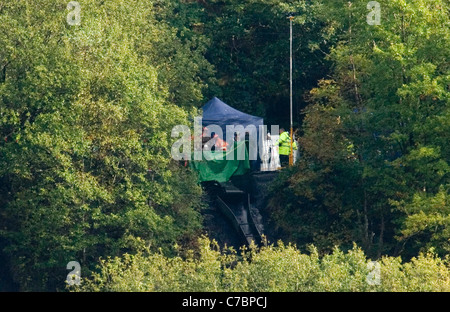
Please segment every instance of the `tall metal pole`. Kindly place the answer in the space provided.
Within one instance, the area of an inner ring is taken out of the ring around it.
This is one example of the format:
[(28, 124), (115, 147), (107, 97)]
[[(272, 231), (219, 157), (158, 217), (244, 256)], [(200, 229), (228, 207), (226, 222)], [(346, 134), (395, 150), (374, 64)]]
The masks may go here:
[(294, 18), (293, 16), (289, 16), (290, 22), (290, 148), (289, 161), (289, 165), (292, 166), (293, 164), (293, 88), (292, 82), (293, 60), (293, 33), (292, 22)]

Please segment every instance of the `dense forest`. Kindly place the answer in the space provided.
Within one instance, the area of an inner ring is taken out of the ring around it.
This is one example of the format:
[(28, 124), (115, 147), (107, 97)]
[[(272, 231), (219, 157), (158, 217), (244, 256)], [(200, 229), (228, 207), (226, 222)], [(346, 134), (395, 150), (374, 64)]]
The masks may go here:
[[(379, 1), (379, 24), (368, 21), (375, 14), (368, 1), (302, 0), (81, 0), (77, 2), (46, 0), (2, 0), (0, 10), (0, 290), (37, 291), (68, 291), (66, 263), (75, 260), (81, 264), (82, 291), (359, 291), (374, 290), (366, 280), (368, 259), (380, 261), (382, 281), (376, 285), (378, 291), (450, 291), (450, 4), (448, 0), (401, 0)], [(267, 208), (277, 241), (236, 251), (223, 247), (204, 237), (202, 211), (205, 207), (205, 193), (192, 170), (171, 158), (172, 130), (175, 125), (190, 125), (204, 103), (215, 95), (242, 112), (263, 117), (266, 124), (289, 128), (289, 16), (293, 16), (293, 110), (300, 157), (294, 166), (283, 169), (269, 190)]]

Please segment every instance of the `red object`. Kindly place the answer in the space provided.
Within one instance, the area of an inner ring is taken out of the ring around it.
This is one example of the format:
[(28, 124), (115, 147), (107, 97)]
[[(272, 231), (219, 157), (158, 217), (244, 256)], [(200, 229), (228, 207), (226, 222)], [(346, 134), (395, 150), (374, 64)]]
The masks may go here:
[(223, 150), (221, 151), (226, 151), (227, 149), (228, 143), (220, 138), (219, 137), (216, 133), (213, 138), (215, 139), (215, 145), (216, 149)]

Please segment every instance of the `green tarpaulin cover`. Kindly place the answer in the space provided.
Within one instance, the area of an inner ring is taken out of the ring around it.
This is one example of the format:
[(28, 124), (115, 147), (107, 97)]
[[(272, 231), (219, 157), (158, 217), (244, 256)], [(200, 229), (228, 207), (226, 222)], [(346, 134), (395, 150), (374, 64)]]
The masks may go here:
[[(227, 151), (203, 151), (202, 160), (194, 160), (190, 162), (190, 167), (198, 172), (199, 178), (199, 182), (210, 181), (225, 182), (229, 181), (232, 176), (242, 175), (249, 171), (250, 165), (247, 149), (244, 142), (236, 142), (233, 147)], [(245, 157), (238, 157), (240, 152), (240, 148), (245, 148)], [(233, 160), (226, 159), (231, 157), (230, 153), (234, 153)], [(191, 159), (195, 159), (193, 153)]]

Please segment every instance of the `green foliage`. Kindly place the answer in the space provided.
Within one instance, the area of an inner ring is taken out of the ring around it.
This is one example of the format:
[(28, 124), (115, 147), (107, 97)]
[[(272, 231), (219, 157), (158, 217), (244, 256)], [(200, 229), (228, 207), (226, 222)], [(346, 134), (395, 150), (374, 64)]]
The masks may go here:
[[(214, 77), (215, 68), (204, 56), (211, 45), (211, 38), (202, 32), (205, 16), (203, 9), (197, 1), (182, 0), (180, 1), (154, 0), (151, 7), (163, 36), (157, 39), (152, 38), (141, 45), (142, 51), (145, 55), (151, 55), (151, 63), (157, 67), (159, 80), (167, 89), (167, 95), (168, 99), (180, 106), (188, 108), (193, 107), (199, 107), (215, 95), (214, 88), (216, 81)], [(152, 27), (147, 18), (141, 21), (146, 28)], [(140, 1), (141, 5), (148, 6), (147, 1)]]
[[(330, 79), (321, 81), (309, 94), (310, 106), (306, 108), (300, 143), (303, 158), (296, 167), (278, 183), (273, 192), (271, 210), (289, 240), (293, 239), (300, 245), (309, 241), (321, 246), (348, 245), (355, 240), (370, 255), (377, 258), (386, 253), (397, 254), (402, 253), (407, 257), (414, 256), (422, 247), (435, 246), (449, 239), (447, 228), (448, 211), (446, 202), (436, 199), (445, 196), (449, 181), (448, 114), (450, 108), (449, 71), (448, 61), (450, 40), (448, 2), (419, 0), (406, 2), (401, 0), (383, 3), (381, 26), (371, 26), (366, 23), (366, 1), (353, 1), (344, 4), (332, 1), (322, 1), (317, 14), (331, 28), (338, 41), (330, 50), (327, 59), (333, 62), (333, 72)], [(425, 234), (414, 240), (418, 244), (410, 244), (409, 238), (419, 232)], [(301, 224), (298, 233), (309, 240), (298, 240), (295, 231), (296, 224)], [(448, 251), (444, 245), (435, 251), (445, 255)], [(313, 237), (322, 232), (321, 237)]]
[(236, 292), (291, 292), (304, 291), (317, 292), (332, 291), (336, 292), (401, 291), (434, 291), (441, 292), (450, 290), (450, 269), (448, 259), (442, 260), (432, 252), (423, 254), (407, 263), (402, 263), (400, 258), (384, 257), (379, 261), (380, 280), (376, 283), (369, 283), (373, 270), (368, 265), (369, 261), (361, 249), (354, 245), (352, 249), (345, 253), (336, 247), (331, 254), (319, 256), (316, 247), (309, 247), (309, 254), (301, 253), (294, 245), (271, 245), (259, 248), (252, 244), (249, 250), (244, 248), (239, 255), (235, 251), (227, 249), (221, 251), (215, 242), (204, 238), (200, 240), (198, 254), (193, 252), (187, 258), (177, 257), (166, 257), (162, 254), (144, 252), (134, 255), (126, 255), (112, 259), (102, 260), (99, 266), (100, 271), (82, 280), (81, 286), (71, 289), (75, 291), (145, 291), (192, 292), (207, 291)]
[(254, 0), (250, 1), (231, 0), (202, 1), (206, 15), (202, 30), (213, 43), (208, 49), (207, 58), (216, 67), (217, 95), (230, 105), (253, 115), (263, 116), (267, 124), (287, 125), (289, 121), (289, 27), (288, 12), (297, 14), (293, 22), (294, 60), (293, 72), (294, 98), (294, 112), (298, 114), (306, 104), (303, 98), (304, 92), (315, 86), (317, 80), (325, 76), (328, 71), (328, 64), (324, 59), (330, 43), (334, 38), (329, 35), (329, 31), (323, 28), (324, 24), (316, 17), (317, 7), (309, 1)]
[(403, 240), (413, 240), (415, 245), (421, 248), (432, 248), (442, 254), (448, 254), (450, 250), (449, 238), (450, 206), (448, 190), (442, 187), (436, 195), (429, 195), (424, 192), (414, 194), (412, 201), (408, 202), (393, 202), (394, 205), (403, 210), (407, 215), (403, 225), (400, 238)]
[[(200, 202), (201, 191), (193, 176), (170, 159), (171, 130), (174, 125), (188, 123), (188, 112), (179, 107), (187, 104), (167, 95), (171, 88), (179, 88), (189, 101), (199, 100), (202, 87), (193, 71), (184, 79), (188, 87), (181, 89), (179, 80), (171, 86), (158, 66), (170, 68), (186, 57), (201, 58), (201, 52), (193, 51), (177, 37), (174, 29), (155, 18), (152, 6), (141, 1), (83, 1), (81, 26), (69, 26), (65, 19), (67, 12), (65, 5), (43, 0), (12, 2), (0, 6), (1, 13), (0, 61), (5, 72), (0, 85), (0, 203), (2, 250), (11, 263), (10, 270), (22, 290), (54, 290), (64, 288), (67, 262), (78, 260), (87, 274), (99, 256), (113, 256), (135, 251), (143, 246), (162, 248), (167, 252), (175, 242), (195, 237), (201, 229)], [(180, 47), (171, 61), (169, 56), (172, 52), (162, 48), (170, 44)], [(189, 57), (182, 53), (189, 50)]]
[[(448, 262), (437, 257), (449, 254), (449, 207), (450, 59), (449, 3), (443, 0), (395, 0), (382, 3), (381, 26), (367, 25), (367, 0), (335, 1), (226, 0), (198, 1), (82, 0), (80, 26), (67, 25), (67, 3), (45, 0), (0, 2), (0, 258), (22, 290), (63, 290), (67, 262), (78, 259), (87, 277), (101, 256), (106, 259), (87, 287), (94, 290), (255, 291), (448, 290)], [(192, 174), (170, 158), (172, 126), (189, 123), (197, 108), (214, 94), (247, 113), (264, 116), (267, 124), (285, 125), (288, 121), (289, 85), (289, 12), (294, 12), (294, 119), (299, 129), (301, 158), (295, 167), (281, 173), (270, 194), (268, 211), (279, 238), (298, 245), (255, 247), (243, 254), (209, 248), (209, 242), (204, 241), (198, 255), (169, 257), (177, 254), (173, 244), (192, 245), (201, 230), (201, 190)], [(383, 284), (373, 288), (366, 284), (366, 254), (382, 263)], [(386, 254), (412, 259), (404, 264), (399, 258), (381, 257)], [(309, 255), (299, 253), (312, 244), (316, 246)]]

